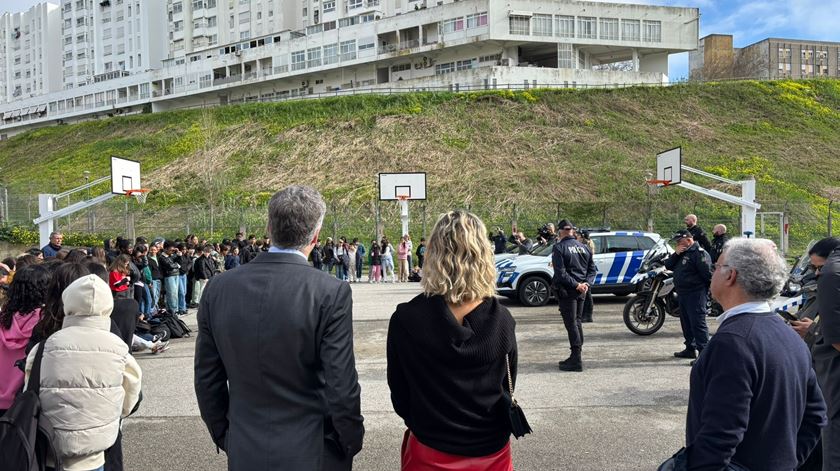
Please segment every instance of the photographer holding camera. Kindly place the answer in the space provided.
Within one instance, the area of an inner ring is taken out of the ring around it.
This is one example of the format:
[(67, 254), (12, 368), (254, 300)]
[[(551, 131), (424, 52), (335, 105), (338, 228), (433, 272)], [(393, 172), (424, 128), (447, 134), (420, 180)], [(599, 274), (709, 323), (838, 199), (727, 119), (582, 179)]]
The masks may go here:
[(517, 226), (513, 224), (512, 234), (508, 240), (511, 243), (515, 245), (518, 251), (518, 255), (524, 255), (529, 254), (533, 247), (533, 243), (530, 239), (525, 236), (523, 232), (517, 230)]
[(555, 229), (554, 223), (547, 223), (542, 226), (538, 231), (538, 245), (542, 245), (553, 244), (556, 242), (557, 236)]

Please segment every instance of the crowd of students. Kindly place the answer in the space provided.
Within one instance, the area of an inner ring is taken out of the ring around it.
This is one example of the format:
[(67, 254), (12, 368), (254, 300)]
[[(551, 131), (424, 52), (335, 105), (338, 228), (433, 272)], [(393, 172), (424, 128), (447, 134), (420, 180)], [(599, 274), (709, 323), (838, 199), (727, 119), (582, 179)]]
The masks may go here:
[(422, 237), (415, 250), (410, 234), (404, 234), (395, 247), (385, 236), (378, 242), (372, 239), (368, 248), (356, 238), (349, 242), (346, 237), (340, 237), (336, 243), (331, 237), (327, 237), (323, 244), (319, 240), (309, 257), (314, 267), (329, 273), (334, 272), (337, 279), (350, 282), (362, 282), (365, 261), (368, 267), (368, 283), (392, 282), (420, 281), (426, 250), (426, 240)]

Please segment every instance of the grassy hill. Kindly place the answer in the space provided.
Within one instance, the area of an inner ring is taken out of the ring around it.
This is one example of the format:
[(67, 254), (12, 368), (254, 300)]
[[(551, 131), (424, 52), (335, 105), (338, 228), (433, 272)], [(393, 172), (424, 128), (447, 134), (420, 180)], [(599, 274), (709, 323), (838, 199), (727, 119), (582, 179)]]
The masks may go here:
[[(154, 188), (137, 226), (159, 233), (183, 233), (183, 217), (193, 218), (193, 227), (207, 231), (207, 207), (212, 206), (217, 230), (245, 224), (259, 231), (262, 208), (272, 192), (292, 182), (317, 186), (331, 203), (331, 223), (337, 232), (372, 233), (377, 172), (426, 171), (429, 183), (428, 226), (436, 213), (451, 207), (470, 207), (493, 224), (506, 225), (515, 216), (525, 228), (555, 218), (558, 213), (574, 215), (583, 224), (609, 223), (614, 226), (643, 228), (651, 216), (661, 231), (678, 226), (683, 211), (698, 211), (708, 227), (715, 221), (737, 221), (735, 209), (681, 189), (667, 189), (649, 201), (644, 177), (655, 168), (655, 153), (682, 145), (685, 164), (736, 179), (754, 176), (758, 182), (758, 198), (770, 211), (788, 207), (796, 241), (820, 235), (827, 213), (826, 192), (840, 183), (840, 80), (689, 84), (660, 88), (639, 87), (609, 90), (534, 90), (523, 92), (497, 91), (465, 94), (423, 93), (388, 96), (354, 96), (330, 99), (243, 105), (139, 115), (40, 129), (0, 142), (2, 180), (14, 195), (63, 190), (79, 185), (83, 169), (96, 176), (108, 174), (110, 154), (141, 161), (145, 187)], [(100, 211), (115, 213), (113, 227), (102, 221), (105, 231), (120, 231), (122, 201)], [(395, 224), (395, 207), (383, 205), (385, 223)]]

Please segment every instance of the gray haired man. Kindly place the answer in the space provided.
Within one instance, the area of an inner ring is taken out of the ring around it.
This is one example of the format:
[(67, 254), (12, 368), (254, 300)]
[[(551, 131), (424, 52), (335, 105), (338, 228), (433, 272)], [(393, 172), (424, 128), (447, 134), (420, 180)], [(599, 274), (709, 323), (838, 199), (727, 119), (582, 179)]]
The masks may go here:
[(770, 301), (780, 292), (788, 273), (785, 261), (778, 255), (774, 243), (765, 239), (732, 239), (724, 248), (711, 282), (712, 295), (726, 311), (718, 318), (720, 326), (698, 359), (691, 373), (686, 432), (686, 449), (687, 469), (728, 469), (732, 465), (751, 470), (793, 470), (803, 464), (817, 443), (821, 429), (826, 423), (826, 407), (812, 367), (809, 349), (771, 308)]
[(360, 390), (353, 354), (352, 300), (350, 286), (309, 265), (307, 259), (317, 242), (326, 207), (321, 194), (306, 186), (290, 186), (276, 193), (269, 202), (268, 229), (271, 235), (271, 246), (268, 252), (260, 252), (250, 263), (213, 277), (207, 285), (199, 307), (195, 362), (195, 389), (201, 415), (215, 444), (228, 454), (228, 469), (238, 471), (286, 469), (299, 471), (350, 470), (354, 455), (361, 450), (364, 431), (360, 409)]

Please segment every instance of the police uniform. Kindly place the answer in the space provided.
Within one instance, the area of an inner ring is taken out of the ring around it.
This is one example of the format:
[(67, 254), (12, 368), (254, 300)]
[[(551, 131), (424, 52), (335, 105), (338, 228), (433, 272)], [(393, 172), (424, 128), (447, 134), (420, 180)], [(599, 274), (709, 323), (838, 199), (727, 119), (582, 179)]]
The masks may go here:
[[(586, 297), (585, 293), (578, 292), (576, 288), (579, 283), (586, 283), (591, 287), (594, 282), (596, 271), (592, 253), (587, 246), (577, 241), (574, 236), (567, 236), (555, 244), (552, 252), (553, 276), (552, 284), (557, 296), (559, 307), (568, 336), (572, 355), (565, 361), (560, 363), (560, 370), (582, 371), (581, 351), (583, 342), (582, 317)], [(566, 221), (561, 221), (560, 228), (572, 225)]]
[(709, 251), (711, 258), (712, 264), (716, 263), (723, 251), (724, 246), (729, 239), (729, 236), (726, 234), (721, 234), (719, 235), (714, 235), (711, 244), (711, 248)]
[[(710, 255), (695, 241), (689, 248), (682, 253), (673, 253), (665, 263), (666, 268), (673, 271), (675, 289), (677, 293), (681, 313), (680, 318), (686, 349), (674, 355), (681, 358), (694, 358), (698, 352), (704, 349), (709, 339), (708, 328), (706, 322), (708, 292), (712, 274), (712, 264)], [(671, 239), (676, 241), (692, 236), (689, 231), (681, 230)]]

